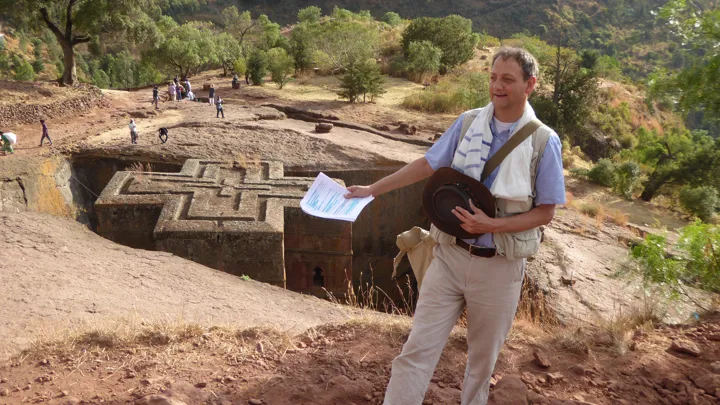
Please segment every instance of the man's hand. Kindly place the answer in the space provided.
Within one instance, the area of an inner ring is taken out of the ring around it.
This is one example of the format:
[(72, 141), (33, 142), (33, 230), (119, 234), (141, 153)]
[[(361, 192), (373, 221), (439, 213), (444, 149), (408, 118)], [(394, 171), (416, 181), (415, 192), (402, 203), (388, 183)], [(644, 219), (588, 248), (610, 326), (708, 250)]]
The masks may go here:
[(473, 202), (469, 199), (469, 204), (474, 214), (469, 212), (461, 207), (457, 207), (451, 212), (462, 222), (461, 226), (465, 231), (474, 234), (494, 233), (498, 225), (498, 219), (488, 217), (482, 210), (474, 206)]
[(346, 189), (350, 192), (345, 194), (345, 198), (349, 199), (354, 198), (362, 198), (367, 197), (372, 195), (372, 190), (371, 186), (351, 186)]

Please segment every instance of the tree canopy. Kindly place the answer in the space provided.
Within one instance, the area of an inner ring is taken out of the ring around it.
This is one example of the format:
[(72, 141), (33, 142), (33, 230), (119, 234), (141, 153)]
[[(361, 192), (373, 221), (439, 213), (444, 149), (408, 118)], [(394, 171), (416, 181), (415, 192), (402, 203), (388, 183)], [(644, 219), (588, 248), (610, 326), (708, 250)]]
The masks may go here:
[(77, 76), (75, 58), (75, 45), (89, 42), (99, 35), (111, 33), (130, 35), (135, 40), (146, 40), (155, 34), (152, 21), (148, 14), (159, 14), (160, 9), (153, 0), (115, 0), (111, 2), (106, 0), (0, 0), (0, 14), (7, 16), (21, 26), (37, 31), (46, 28), (51, 31), (62, 48), (64, 56), (64, 73), (60, 83), (68, 85), (77, 84)]
[(423, 17), (413, 20), (403, 33), (402, 44), (406, 58), (410, 52), (410, 46), (411, 42), (429, 41), (442, 51), (441, 64), (441, 71), (446, 71), (466, 62), (473, 57), (475, 48), (479, 40), (478, 34), (472, 32), (472, 21), (457, 15), (452, 15), (442, 18)]

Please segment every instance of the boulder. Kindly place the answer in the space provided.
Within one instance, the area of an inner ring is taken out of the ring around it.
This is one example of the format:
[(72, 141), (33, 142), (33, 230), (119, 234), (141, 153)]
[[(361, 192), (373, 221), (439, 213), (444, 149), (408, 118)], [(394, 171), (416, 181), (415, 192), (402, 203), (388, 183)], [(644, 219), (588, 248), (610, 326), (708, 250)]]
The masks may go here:
[(518, 376), (504, 376), (497, 384), (491, 394), (488, 404), (495, 405), (528, 405), (528, 389)]
[(700, 349), (698, 348), (696, 344), (690, 341), (682, 339), (678, 339), (673, 341), (670, 347), (670, 349), (676, 352), (691, 355), (695, 357), (699, 357), (701, 353)]
[(543, 368), (549, 368), (551, 367), (551, 363), (546, 354), (542, 351), (538, 349), (537, 349), (533, 352), (533, 356), (535, 364)]
[(315, 127), (315, 131), (319, 133), (329, 133), (333, 128), (333, 124), (327, 123), (317, 123)]

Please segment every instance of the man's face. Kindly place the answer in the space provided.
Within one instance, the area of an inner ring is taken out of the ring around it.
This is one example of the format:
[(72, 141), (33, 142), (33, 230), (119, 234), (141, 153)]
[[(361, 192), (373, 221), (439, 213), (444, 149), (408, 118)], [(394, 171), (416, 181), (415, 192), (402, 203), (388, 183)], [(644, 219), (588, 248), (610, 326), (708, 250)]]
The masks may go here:
[(492, 67), (489, 88), (491, 100), (496, 108), (502, 109), (523, 108), (527, 99), (534, 89), (536, 81), (536, 77), (530, 77), (526, 82), (524, 79), (522, 68), (514, 59), (510, 58), (505, 60), (501, 57), (497, 58)]

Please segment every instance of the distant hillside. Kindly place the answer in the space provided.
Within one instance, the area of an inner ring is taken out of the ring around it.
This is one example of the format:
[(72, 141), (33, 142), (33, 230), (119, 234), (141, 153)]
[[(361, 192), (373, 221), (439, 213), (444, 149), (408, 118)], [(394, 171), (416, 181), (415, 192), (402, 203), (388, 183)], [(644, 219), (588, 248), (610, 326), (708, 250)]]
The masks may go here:
[[(678, 59), (677, 46), (668, 35), (668, 30), (657, 21), (653, 13), (668, 0), (580, 0), (574, 1), (552, 0), (381, 0), (172, 0), (184, 5), (166, 11), (181, 19), (210, 19), (221, 23), (220, 10), (233, 5), (242, 10), (250, 10), (254, 15), (267, 14), (270, 19), (284, 25), (295, 24), (298, 10), (312, 5), (320, 7), (325, 14), (329, 14), (335, 6), (353, 11), (368, 10), (377, 19), (390, 10), (399, 13), (402, 17), (411, 19), (426, 16), (442, 16), (457, 14), (472, 20), (474, 30), (503, 39), (518, 33), (537, 35), (550, 42), (554, 42), (558, 37), (560, 25), (565, 34), (561, 35), (565, 45), (579, 49), (598, 49), (601, 53), (616, 59), (618, 68), (626, 75), (635, 80), (642, 80), (657, 66), (676, 68), (682, 65), (683, 61)], [(702, 5), (711, 0), (697, 0)]]

